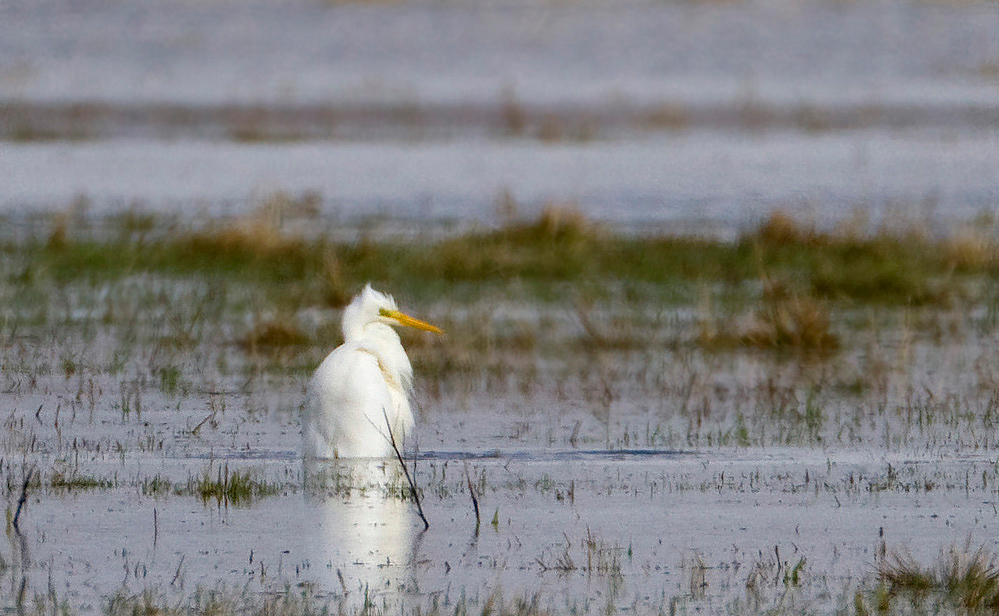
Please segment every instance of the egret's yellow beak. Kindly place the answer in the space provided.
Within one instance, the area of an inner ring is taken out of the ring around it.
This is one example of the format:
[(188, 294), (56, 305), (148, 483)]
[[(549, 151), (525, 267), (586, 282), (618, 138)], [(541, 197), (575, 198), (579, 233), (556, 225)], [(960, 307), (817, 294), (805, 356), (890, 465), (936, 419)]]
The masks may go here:
[(380, 315), (387, 318), (392, 319), (402, 325), (411, 327), (439, 334), (444, 334), (443, 330), (435, 326), (407, 315), (399, 311), (393, 310), (381, 309)]

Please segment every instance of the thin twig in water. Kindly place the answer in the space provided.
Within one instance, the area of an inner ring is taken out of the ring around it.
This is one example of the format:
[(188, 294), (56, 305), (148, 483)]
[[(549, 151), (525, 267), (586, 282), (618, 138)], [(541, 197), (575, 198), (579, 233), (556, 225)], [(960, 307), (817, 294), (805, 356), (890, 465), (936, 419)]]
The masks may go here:
[(425, 526), (425, 530), (429, 529), (429, 523), (423, 511), (418, 492), (404, 459), (397, 445), (392, 429), (391, 424), (387, 416), (387, 412), (383, 408), (383, 413), (388, 431), (388, 439), (397, 458), (403, 470), (411, 491), (412, 498), (416, 505), (419, 515)]
[(191, 431), (191, 435), (197, 435), (202, 426), (207, 422), (215, 417), (216, 413), (213, 411), (195, 426)]
[(27, 576), (23, 574), (17, 595), (17, 599), (15, 604), (17, 608), (19, 613), (23, 613), (23, 608), (27, 585)]
[(16, 510), (12, 521), (12, 525), (17, 534), (20, 534), (19, 523), (19, 519), (23, 506), (26, 502), (28, 489), (32, 475), (35, 469), (33, 466), (27, 473), (22, 486), (22, 490), (18, 501)]
[(480, 514), (478, 501), (470, 476), (468, 469), (467, 460), (464, 463), (464, 470), (468, 489), (472, 502), (474, 510), (476, 522), (475, 535), (478, 536), (480, 527)]
[(170, 583), (171, 586), (173, 586), (181, 576), (181, 569), (186, 555), (183, 553), (179, 562), (174, 576)]
[(341, 571), (338, 567), (337, 572), (337, 576), (344, 596), (348, 595), (348, 590), (343, 576)]

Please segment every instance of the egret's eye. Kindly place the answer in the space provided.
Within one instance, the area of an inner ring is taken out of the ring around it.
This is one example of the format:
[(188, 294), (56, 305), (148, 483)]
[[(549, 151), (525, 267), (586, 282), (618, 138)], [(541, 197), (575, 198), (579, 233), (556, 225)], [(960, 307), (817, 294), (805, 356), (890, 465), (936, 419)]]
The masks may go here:
[(385, 308), (380, 308), (379, 311), (379, 316), (384, 317), (390, 317), (391, 315), (391, 311)]

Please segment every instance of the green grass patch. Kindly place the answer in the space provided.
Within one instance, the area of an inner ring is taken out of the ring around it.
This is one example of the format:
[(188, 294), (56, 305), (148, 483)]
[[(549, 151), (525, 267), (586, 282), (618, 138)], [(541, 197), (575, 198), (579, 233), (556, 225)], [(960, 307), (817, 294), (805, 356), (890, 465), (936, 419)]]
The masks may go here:
[(121, 232), (107, 237), (70, 232), (57, 221), (48, 238), (5, 248), (7, 252), (23, 253), (28, 266), (17, 274), (26, 280), (49, 279), (62, 283), (77, 281), (108, 281), (143, 273), (253, 283), (279, 306), (342, 305), (355, 290), (369, 280), (420, 300), (431, 299), (455, 286), (507, 286), (512, 279), (520, 282), (527, 299), (558, 300), (565, 285), (613, 282), (673, 288), (694, 283), (741, 283), (763, 279), (779, 280), (800, 296), (865, 304), (913, 305), (938, 304), (961, 295), (968, 280), (998, 277), (995, 241), (966, 233), (940, 239), (918, 232), (884, 230), (867, 234), (809, 230), (779, 213), (733, 242), (687, 236), (635, 236), (618, 234), (586, 220), (575, 209), (551, 207), (533, 221), (431, 241), (366, 240), (343, 242), (285, 232), (279, 218), (257, 213), (235, 221), (217, 222), (196, 230), (152, 233), (149, 219), (123, 225)]
[(61, 472), (57, 472), (52, 475), (49, 480), (49, 487), (54, 490), (76, 491), (79, 490), (105, 490), (114, 488), (114, 482), (108, 479), (97, 478), (78, 474), (75, 471), (68, 474)]
[(174, 488), (171, 481), (157, 474), (151, 478), (144, 478), (141, 483), (140, 488), (141, 494), (145, 496), (166, 496), (172, 493)]
[(279, 486), (253, 478), (249, 470), (230, 472), (227, 463), (213, 475), (210, 468), (201, 476), (189, 481), (188, 490), (206, 503), (213, 501), (221, 505), (249, 505), (256, 499), (279, 493)]

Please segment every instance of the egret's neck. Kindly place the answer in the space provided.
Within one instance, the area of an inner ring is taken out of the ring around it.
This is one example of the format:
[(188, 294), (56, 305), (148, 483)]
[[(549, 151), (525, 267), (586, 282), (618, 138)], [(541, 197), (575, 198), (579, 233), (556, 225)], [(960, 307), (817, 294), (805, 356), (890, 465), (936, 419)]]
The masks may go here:
[(412, 369), (411, 364), (402, 346), (400, 338), (394, 329), (389, 325), (378, 322), (371, 322), (358, 329), (348, 332), (345, 326), (345, 342), (357, 344), (363, 350), (376, 356), (385, 375), (390, 381), (394, 381), (405, 393), (410, 390), (412, 379)]
[(354, 302), (345, 309), (342, 321), (342, 331), (345, 343), (355, 342), (364, 336), (367, 325), (372, 324), (370, 320)]

